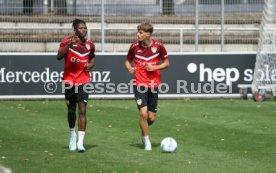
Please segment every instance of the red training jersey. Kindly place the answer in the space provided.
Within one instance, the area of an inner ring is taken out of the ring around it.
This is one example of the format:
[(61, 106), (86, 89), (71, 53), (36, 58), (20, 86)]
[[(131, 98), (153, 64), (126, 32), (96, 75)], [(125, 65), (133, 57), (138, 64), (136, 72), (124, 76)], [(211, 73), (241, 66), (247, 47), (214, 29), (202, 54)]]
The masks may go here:
[(158, 65), (161, 59), (163, 61), (168, 58), (167, 52), (165, 48), (162, 43), (156, 40), (152, 40), (152, 45), (147, 47), (142, 46), (142, 43), (137, 41), (133, 43), (130, 48), (127, 57), (128, 61), (130, 62), (134, 61), (135, 74), (134, 85), (142, 85), (146, 87), (157, 87), (161, 84), (160, 70), (152, 71), (147, 71), (146, 68), (148, 64), (154, 65)]
[[(94, 58), (95, 56), (95, 48), (94, 43), (90, 40), (86, 39), (85, 42), (77, 42), (71, 45), (67, 52), (65, 56), (65, 64), (63, 78), (65, 84), (74, 85), (79, 85), (87, 83), (91, 81), (91, 76), (89, 71), (85, 71), (84, 65), (88, 63), (89, 63), (89, 57)], [(63, 39), (60, 44), (59, 51), (63, 48), (69, 43), (71, 38), (76, 37), (74, 36), (68, 36)]]

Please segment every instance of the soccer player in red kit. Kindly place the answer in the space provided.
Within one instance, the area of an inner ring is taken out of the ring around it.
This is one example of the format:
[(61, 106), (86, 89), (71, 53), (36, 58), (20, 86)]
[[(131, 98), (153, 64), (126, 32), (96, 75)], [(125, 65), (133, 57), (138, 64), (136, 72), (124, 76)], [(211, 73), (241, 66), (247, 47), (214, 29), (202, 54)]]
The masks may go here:
[[(158, 87), (161, 81), (160, 76), (160, 70), (164, 69), (169, 67), (169, 61), (167, 52), (165, 48), (161, 42), (157, 40), (151, 38), (153, 31), (153, 26), (149, 23), (143, 23), (137, 26), (137, 31), (138, 29), (137, 35), (138, 41), (134, 42), (131, 46), (128, 53), (127, 57), (125, 61), (125, 65), (130, 74), (134, 74), (134, 92), (137, 106), (139, 110), (140, 120), (139, 118), (139, 123), (142, 135), (142, 140), (145, 145), (145, 150), (149, 151), (152, 150), (151, 143), (149, 138), (148, 127), (153, 123), (155, 119), (155, 115), (157, 111), (158, 93)], [(134, 61), (134, 67), (131, 65), (132, 61)]]
[[(72, 151), (77, 150), (84, 153), (85, 149), (83, 143), (85, 134), (87, 118), (86, 120), (86, 106), (88, 101), (88, 97), (89, 93), (85, 92), (84, 88), (85, 84), (89, 84), (91, 82), (91, 78), (90, 71), (94, 65), (95, 61), (95, 48), (94, 43), (90, 40), (86, 38), (87, 32), (87, 27), (84, 21), (79, 19), (75, 19), (72, 24), (75, 34), (70, 36), (65, 37), (60, 44), (57, 57), (58, 60), (65, 59), (65, 64), (63, 78), (63, 82), (65, 86), (65, 98), (67, 102), (68, 114), (68, 122), (70, 130), (70, 137), (69, 150)], [(78, 136), (75, 131), (76, 113), (76, 109), (78, 106)]]

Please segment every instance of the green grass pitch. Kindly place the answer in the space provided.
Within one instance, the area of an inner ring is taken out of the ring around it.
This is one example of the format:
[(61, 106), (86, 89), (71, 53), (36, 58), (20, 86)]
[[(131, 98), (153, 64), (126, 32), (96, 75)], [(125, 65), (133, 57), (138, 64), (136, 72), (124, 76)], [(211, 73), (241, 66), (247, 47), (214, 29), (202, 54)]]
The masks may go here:
[[(156, 121), (150, 129), (150, 136), (153, 146), (153, 150), (149, 152), (144, 151), (141, 141), (138, 123), (138, 112), (134, 100), (90, 100), (88, 104), (88, 121), (85, 141), (86, 153), (68, 152), (69, 132), (67, 125), (65, 101), (0, 101), (0, 165), (10, 168), (15, 173), (148, 173), (276, 173), (276, 108), (274, 99), (259, 103), (248, 100), (160, 100)], [(175, 138), (178, 143), (177, 153), (166, 154), (161, 152), (160, 143), (163, 138), (168, 136)]]

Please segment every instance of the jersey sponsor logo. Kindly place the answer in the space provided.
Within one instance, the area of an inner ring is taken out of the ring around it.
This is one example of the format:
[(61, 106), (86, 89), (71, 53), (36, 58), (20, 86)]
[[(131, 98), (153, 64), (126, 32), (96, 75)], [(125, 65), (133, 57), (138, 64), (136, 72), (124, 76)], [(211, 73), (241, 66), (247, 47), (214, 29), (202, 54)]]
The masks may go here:
[(70, 60), (72, 61), (70, 62), (81, 62), (84, 63), (89, 61), (87, 59), (83, 60), (73, 57), (72, 56)]
[(154, 53), (156, 53), (157, 49), (158, 48), (154, 46), (154, 47), (151, 48), (151, 51)]
[(158, 63), (156, 62), (147, 62), (141, 61), (137, 61), (137, 64), (139, 64), (139, 66), (154, 65)]
[(142, 52), (142, 50), (137, 50), (137, 54), (138, 53)]

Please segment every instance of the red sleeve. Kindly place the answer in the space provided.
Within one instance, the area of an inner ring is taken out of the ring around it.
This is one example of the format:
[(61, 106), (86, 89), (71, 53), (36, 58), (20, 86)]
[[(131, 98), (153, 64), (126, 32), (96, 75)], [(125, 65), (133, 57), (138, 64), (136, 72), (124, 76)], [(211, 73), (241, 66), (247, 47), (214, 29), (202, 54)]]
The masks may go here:
[(58, 51), (58, 52), (62, 50), (70, 41), (70, 38), (67, 37), (65, 38), (61, 41)]
[(91, 49), (92, 47), (90, 54), (90, 59), (94, 58), (95, 56), (95, 46), (92, 42), (91, 45)]
[(160, 46), (160, 56), (162, 60), (163, 61), (168, 58), (168, 56), (167, 52), (165, 48), (161, 43)]
[(127, 56), (127, 60), (130, 62), (132, 62), (134, 58), (133, 49), (132, 50), (133, 46), (132, 44), (128, 52)]

